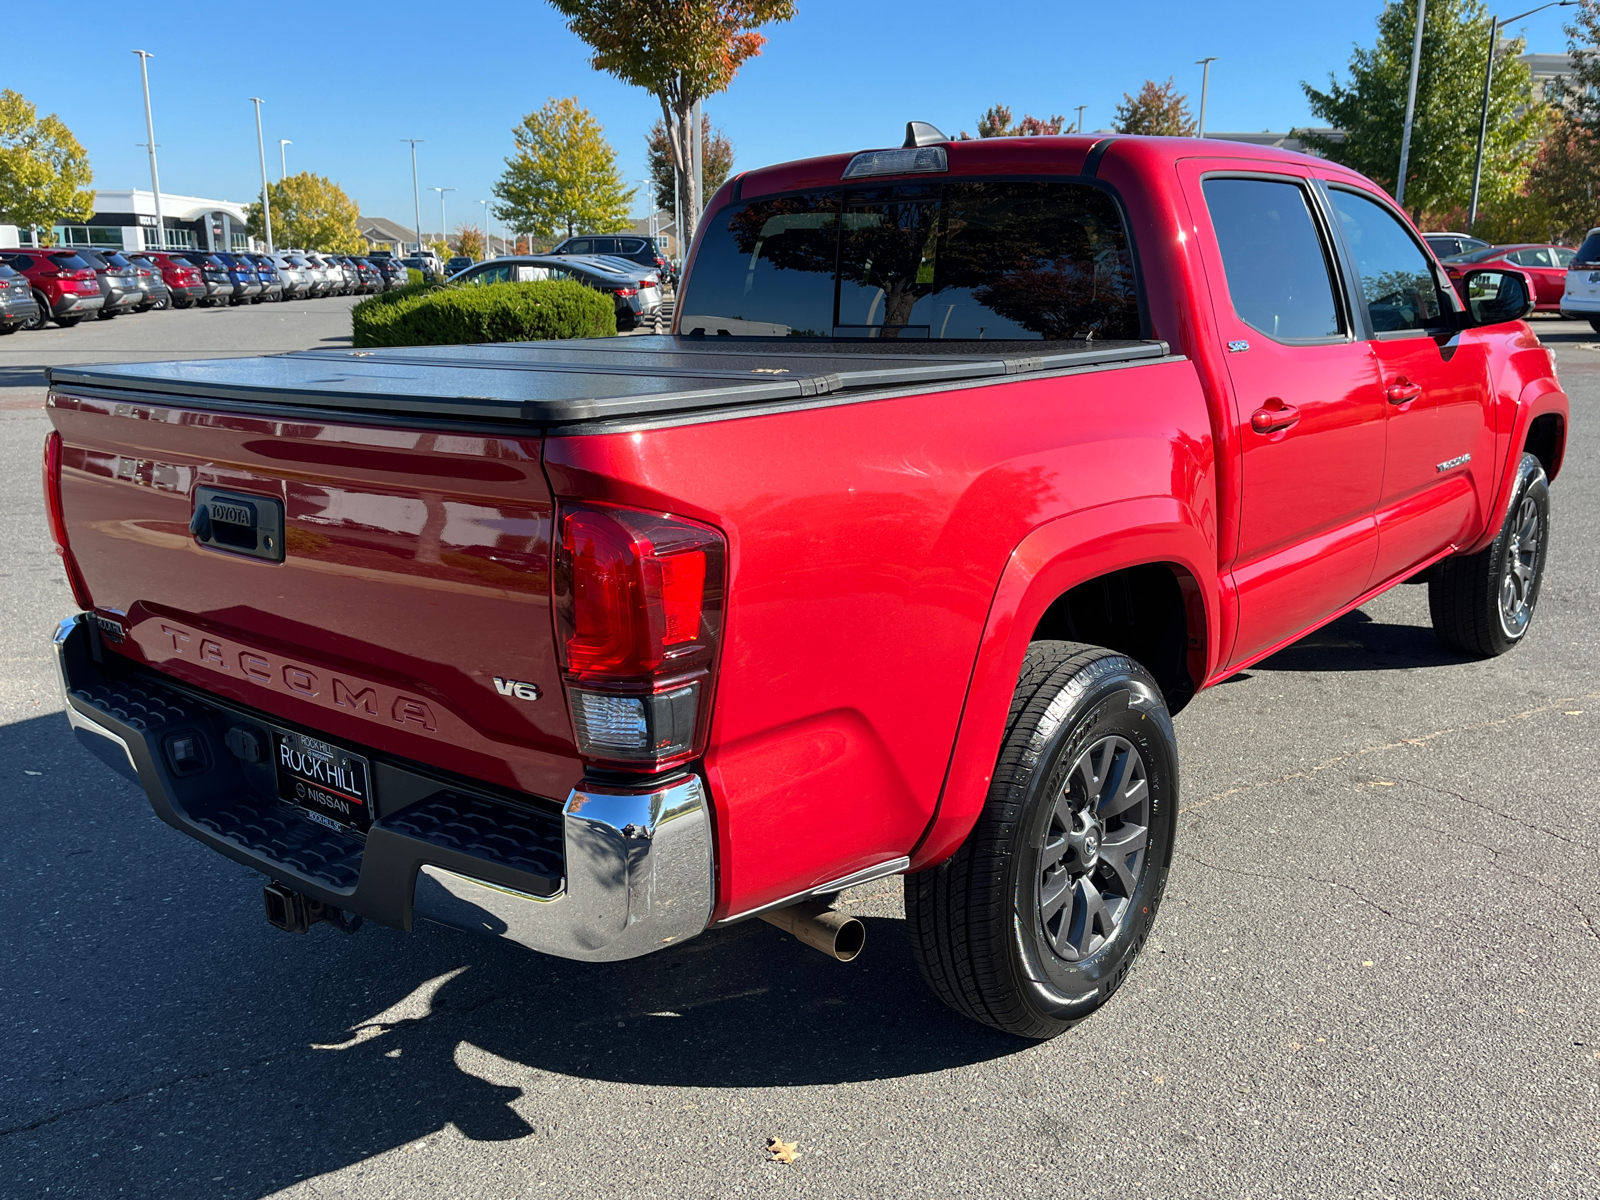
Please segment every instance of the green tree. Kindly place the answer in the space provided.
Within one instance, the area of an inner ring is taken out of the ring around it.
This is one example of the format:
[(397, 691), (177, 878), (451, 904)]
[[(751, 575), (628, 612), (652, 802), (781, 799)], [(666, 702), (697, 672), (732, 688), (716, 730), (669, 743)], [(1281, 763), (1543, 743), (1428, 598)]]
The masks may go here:
[[(675, 212), (675, 176), (670, 141), (665, 122), (657, 120), (646, 137), (647, 156), (653, 201), (657, 209)], [(735, 149), (722, 130), (712, 128), (709, 117), (702, 115), (703, 186), (706, 196), (713, 195), (731, 173)]]
[[(1481, 0), (1428, 0), (1405, 190), (1405, 205), (1420, 222), (1429, 214), (1454, 214), (1468, 207), (1480, 120), (1489, 17)], [(1348, 83), (1331, 77), (1326, 91), (1301, 83), (1314, 114), (1345, 134), (1343, 140), (1301, 131), (1300, 138), (1330, 159), (1356, 169), (1394, 193), (1396, 188), (1416, 17), (1416, 0), (1393, 0), (1378, 17), (1378, 40), (1372, 48), (1356, 47), (1350, 60)], [(1525, 46), (1521, 38), (1500, 41), (1491, 93), (1480, 197), (1480, 205), (1490, 209), (1521, 193), (1545, 119), (1544, 106), (1532, 97), (1530, 69), (1518, 59)]]
[(528, 114), (514, 130), (516, 153), (505, 160), (508, 168), (492, 189), (499, 202), (494, 213), (516, 231), (550, 237), (564, 226), (567, 236), (577, 232), (611, 232), (629, 227), (629, 208), (637, 189), (626, 188), (613, 151), (593, 115), (573, 98), (551, 98), (540, 110)]
[(1174, 79), (1170, 77), (1163, 85), (1149, 79), (1144, 83), (1137, 95), (1125, 94), (1114, 115), (1113, 128), (1122, 134), (1191, 137), (1197, 133), (1197, 126), (1189, 111), (1187, 97), (1178, 92)]
[[(276, 246), (333, 253), (360, 253), (367, 244), (359, 232), (359, 207), (340, 187), (328, 178), (303, 171), (269, 185), (274, 241)], [(264, 227), (261, 202), (257, 201), (247, 208), (247, 232), (254, 237), (264, 238)]]
[[(1058, 136), (1065, 126), (1065, 117), (1057, 114), (1043, 119), (1025, 115), (1017, 125), (1012, 125), (1012, 111), (1008, 106), (997, 104), (992, 106), (977, 120), (977, 138), (1032, 136)], [(959, 140), (972, 140), (971, 136), (963, 130), (959, 136)]]
[(64, 123), (54, 113), (39, 119), (36, 107), (16, 91), (0, 89), (0, 221), (22, 227), (50, 227), (57, 221), (87, 221), (95, 210), (95, 192), (88, 187), (93, 178), (87, 154)]
[(551, 0), (552, 5), (568, 19), (568, 28), (593, 49), (592, 66), (649, 91), (659, 99), (673, 160), (679, 171), (680, 204), (674, 210), (688, 214), (690, 225), (697, 223), (704, 198), (696, 192), (688, 167), (694, 103), (727, 90), (741, 65), (758, 54), (767, 39), (757, 31), (764, 25), (790, 20), (796, 11), (795, 0)]

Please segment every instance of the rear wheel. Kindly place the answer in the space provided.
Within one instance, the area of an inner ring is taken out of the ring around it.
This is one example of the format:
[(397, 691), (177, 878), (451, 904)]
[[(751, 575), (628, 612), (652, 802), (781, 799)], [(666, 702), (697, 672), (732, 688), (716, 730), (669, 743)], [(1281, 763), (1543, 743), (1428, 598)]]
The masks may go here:
[(1161, 691), (1147, 672), (1129, 658), (1105, 649), (1064, 642), (1038, 642), (1027, 651), (989, 796), (975, 826), (956, 854), (937, 866), (905, 877), (905, 905), (913, 952), (925, 979), (944, 1002), (970, 1018), (1025, 1038), (1050, 1038), (1069, 1028), (1105, 1003), (1125, 979), (1155, 919), (1170, 868), (1178, 796), (1176, 742)]
[(1600, 333), (1600, 318), (1591, 318), (1590, 323), (1592, 328), (1595, 332)]
[(65, 328), (72, 328), (81, 322), (85, 318), (81, 314), (77, 315), (71, 315), (57, 316), (52, 318), (54, 322), (58, 327)]
[(1547, 556), (1550, 525), (1550, 503), (1547, 477), (1538, 459), (1531, 454), (1523, 454), (1514, 484), (1511, 502), (1500, 531), (1490, 546), (1474, 556), (1448, 558), (1439, 563), (1429, 583), (1430, 616), (1441, 643), (1450, 650), (1485, 657), (1497, 656), (1510, 650), (1525, 636), (1536, 608)]
[(113, 319), (120, 314), (117, 310), (110, 310), (102, 307), (96, 314), (97, 320), (108, 320)]

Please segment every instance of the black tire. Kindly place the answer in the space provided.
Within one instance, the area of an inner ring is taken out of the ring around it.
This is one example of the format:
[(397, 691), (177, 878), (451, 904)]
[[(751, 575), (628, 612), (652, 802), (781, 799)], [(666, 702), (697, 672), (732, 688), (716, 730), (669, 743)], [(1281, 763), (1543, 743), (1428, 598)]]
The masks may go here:
[(1592, 328), (1596, 333), (1600, 333), (1600, 318), (1591, 318), (1589, 322)]
[[(905, 906), (913, 953), (927, 982), (941, 999), (965, 1016), (1017, 1036), (1042, 1040), (1058, 1035), (1102, 1006), (1124, 981), (1154, 922), (1170, 869), (1178, 801), (1177, 746), (1162, 694), (1148, 672), (1124, 655), (1083, 644), (1035, 642), (1025, 656), (989, 796), (972, 832), (951, 859), (905, 878)], [(1143, 818), (1143, 849), (1106, 857), (1104, 846), (1136, 846), (1139, 827), (1128, 822)], [(1069, 897), (1051, 912), (1051, 898)], [(1115, 792), (1126, 802), (1114, 809)], [(1137, 790), (1144, 799), (1126, 801)]]
[(1490, 546), (1473, 556), (1447, 558), (1439, 563), (1429, 584), (1429, 611), (1438, 638), (1446, 649), (1485, 658), (1507, 653), (1525, 637), (1536, 608), (1548, 554), (1550, 507), (1548, 480), (1538, 458), (1524, 452), (1519, 464), (1511, 501), (1498, 534)]
[(73, 328), (84, 319), (83, 314), (75, 315), (57, 316), (52, 318), (54, 322), (58, 327), (66, 329)]
[(45, 297), (38, 290), (32, 293), (37, 310), (34, 316), (24, 321), (23, 328), (27, 330), (41, 330), (50, 318), (50, 307)]
[(11, 322), (13, 323), (0, 324), (0, 336), (14, 334), (24, 327), (24, 322)]
[(110, 320), (115, 318), (120, 314), (120, 310), (110, 310), (102, 308), (95, 313), (98, 320)]

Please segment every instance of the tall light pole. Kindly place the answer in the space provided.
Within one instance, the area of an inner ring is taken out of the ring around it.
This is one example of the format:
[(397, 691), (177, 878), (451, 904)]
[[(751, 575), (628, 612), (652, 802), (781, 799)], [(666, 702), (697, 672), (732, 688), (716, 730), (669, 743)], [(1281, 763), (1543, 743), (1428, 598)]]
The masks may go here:
[(148, 52), (138, 49), (131, 51), (140, 57), (147, 125), (148, 148), (157, 227), (158, 247), (165, 249), (166, 244), (157, 165), (156, 146), (153, 130), (153, 120), (148, 80), (147, 61), (152, 55)]
[(490, 202), (484, 198), (477, 201), (484, 207), (484, 256), (485, 262), (491, 257), (490, 234), (490, 220), (488, 206)]
[(448, 250), (448, 228), (445, 213), (445, 193), (456, 189), (452, 187), (430, 187), (430, 190), (436, 191), (440, 194), (441, 210), (441, 238)]
[(286, 154), (285, 149), (287, 145), (292, 144), (292, 141), (288, 139), (278, 139), (278, 143), (280, 147), (280, 183), (286, 175)]
[(1496, 17), (1491, 17), (1479, 133), (1477, 144), (1466, 232), (1470, 234), (1475, 223), (1480, 195), (1481, 174), (1485, 150), (1494, 62), (1500, 28), (1551, 7), (1575, 5), (1579, 0), (1552, 0), (1550, 2), (1503, 21)]
[(1196, 61), (1196, 65), (1203, 65), (1202, 93), (1199, 114), (1197, 137), (1204, 138), (1205, 130), (1210, 64), (1217, 60), (1217, 56), (1209, 56)]
[(1084, 119), (1083, 115), (1087, 105), (1077, 105), (1076, 109), (1078, 116), (1076, 132), (1081, 136), (1084, 132)]
[(1425, 22), (1426, 0), (1417, 0), (1417, 13), (1400, 157), (1395, 197), (1398, 204), (1403, 207), (1420, 63), (1420, 59)]
[(422, 249), (422, 232), (420, 226), (420, 202), (418, 186), (416, 153), (415, 146), (425, 139), (403, 138), (398, 140), (410, 142), (413, 171), (414, 208), (416, 226), (415, 231), (417, 242), (417, 252), (420, 256)]
[(274, 253), (270, 208), (269, 184), (265, 160), (260, 111), (263, 100), (257, 97), (249, 98), (255, 107), (255, 115), (258, 137), (258, 151), (263, 189), (262, 193), (264, 224), (268, 253)]

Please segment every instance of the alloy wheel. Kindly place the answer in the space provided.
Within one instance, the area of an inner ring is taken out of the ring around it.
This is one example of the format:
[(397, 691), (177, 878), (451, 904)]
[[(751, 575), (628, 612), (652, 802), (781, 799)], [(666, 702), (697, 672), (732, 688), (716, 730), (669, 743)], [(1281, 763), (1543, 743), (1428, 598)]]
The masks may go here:
[(1538, 507), (1532, 497), (1524, 497), (1519, 507), (1513, 532), (1507, 546), (1504, 572), (1500, 589), (1500, 617), (1504, 633), (1511, 638), (1518, 638), (1524, 633), (1531, 619), (1533, 589), (1538, 576), (1539, 558), (1541, 548)]
[(1127, 739), (1114, 735), (1101, 738), (1081, 754), (1070, 771), (1049, 818), (1039, 859), (1037, 912), (1045, 940), (1062, 959), (1075, 962), (1091, 956), (1113, 940), (1124, 925), (1145, 864), (1150, 824), (1150, 793), (1147, 768), (1138, 750)]

